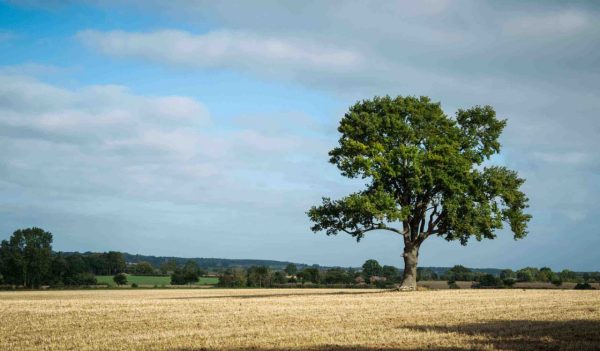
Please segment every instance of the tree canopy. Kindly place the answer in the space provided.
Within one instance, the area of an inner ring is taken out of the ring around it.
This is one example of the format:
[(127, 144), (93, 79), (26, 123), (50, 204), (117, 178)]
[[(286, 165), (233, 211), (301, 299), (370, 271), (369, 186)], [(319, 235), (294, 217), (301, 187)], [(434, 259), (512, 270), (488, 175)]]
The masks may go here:
[[(457, 110), (455, 118), (448, 117), (443, 111), (440, 104), (432, 102), (428, 97), (392, 97), (386, 96), (361, 101), (352, 106), (342, 119), (338, 129), (340, 133), (339, 145), (329, 152), (331, 163), (336, 165), (344, 177), (365, 179), (365, 189), (337, 200), (324, 197), (321, 205), (312, 207), (307, 213), (314, 224), (311, 229), (315, 232), (325, 231), (326, 235), (335, 235), (341, 232), (350, 234), (359, 242), (369, 231), (386, 230), (404, 237), (405, 248), (404, 257), (413, 256), (410, 269), (405, 269), (405, 283), (407, 275), (416, 274), (416, 263), (419, 245), (433, 234), (450, 241), (457, 240), (465, 246), (471, 236), (478, 240), (495, 238), (497, 230), (508, 224), (516, 239), (525, 237), (530, 216), (524, 212), (528, 205), (528, 199), (520, 189), (524, 181), (516, 172), (502, 166), (487, 166), (483, 163), (500, 150), (499, 137), (507, 122), (496, 118), (495, 110), (490, 105)], [(417, 281), (411, 277), (409, 284), (413, 288)]]
[(11, 284), (37, 288), (45, 281), (51, 273), (52, 253), (52, 234), (34, 226), (33, 228), (22, 229), (16, 230), (8, 240), (3, 240), (0, 245), (0, 269), (6, 283)]

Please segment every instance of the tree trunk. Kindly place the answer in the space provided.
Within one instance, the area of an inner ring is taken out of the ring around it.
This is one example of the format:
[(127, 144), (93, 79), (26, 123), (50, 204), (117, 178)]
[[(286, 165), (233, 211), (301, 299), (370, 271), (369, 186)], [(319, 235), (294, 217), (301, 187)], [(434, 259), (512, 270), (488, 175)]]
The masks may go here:
[(417, 273), (418, 253), (419, 247), (411, 245), (406, 245), (404, 249), (404, 268), (403, 279), (399, 290), (404, 291), (412, 291), (416, 290), (417, 286)]

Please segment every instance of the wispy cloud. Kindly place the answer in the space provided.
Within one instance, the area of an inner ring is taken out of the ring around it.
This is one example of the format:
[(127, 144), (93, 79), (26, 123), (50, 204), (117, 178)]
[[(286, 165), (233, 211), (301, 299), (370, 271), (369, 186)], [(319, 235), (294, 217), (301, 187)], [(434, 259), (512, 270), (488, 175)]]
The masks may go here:
[(142, 33), (116, 31), (104, 32), (87, 30), (78, 33), (77, 38), (84, 44), (105, 54), (121, 57), (130, 57), (146, 59), (152, 61), (196, 67), (219, 67), (251, 70), (258, 65), (275, 69), (279, 67), (297, 68), (301, 70), (315, 69), (320, 70), (345, 70), (354, 68), (363, 62), (358, 53), (346, 50), (324, 46), (319, 43), (308, 42), (291, 38), (268, 37), (237, 31), (218, 31), (197, 35), (182, 31), (170, 30)]
[[(295, 188), (295, 174), (303, 167), (297, 156), (312, 157), (317, 154), (324, 154), (325, 147), (319, 139), (310, 139), (292, 126), (276, 135), (263, 132), (262, 124), (268, 126), (269, 120), (255, 120), (252, 126), (235, 125), (216, 125), (201, 102), (185, 96), (145, 96), (134, 94), (127, 87), (111, 85), (88, 86), (76, 91), (49, 84), (31, 77), (6, 75), (0, 75), (0, 129), (2, 149), (6, 152), (1, 169), (3, 180), (31, 188), (42, 187), (45, 192), (57, 191), (72, 192), (79, 194), (105, 192), (126, 195), (131, 199), (166, 200), (184, 203), (202, 198), (204, 203), (227, 203), (235, 207), (237, 192), (252, 194), (244, 201), (265, 204), (268, 198), (263, 191), (238, 181), (241, 175), (255, 173), (260, 179), (283, 175), (289, 189)], [(152, 190), (147, 190), (144, 184), (152, 184)], [(252, 184), (252, 176), (245, 180)]]
[(581, 11), (569, 10), (546, 13), (538, 13), (516, 16), (508, 19), (504, 22), (503, 27), (504, 31), (512, 35), (527, 36), (565, 35), (580, 33), (590, 25), (590, 19), (588, 15)]

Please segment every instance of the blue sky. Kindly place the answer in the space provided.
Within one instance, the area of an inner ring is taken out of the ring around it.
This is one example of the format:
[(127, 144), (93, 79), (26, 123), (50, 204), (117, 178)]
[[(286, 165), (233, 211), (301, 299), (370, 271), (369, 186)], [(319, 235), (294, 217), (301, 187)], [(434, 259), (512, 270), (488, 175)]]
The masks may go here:
[(503, 152), (493, 161), (517, 170), (527, 181), (525, 189), (531, 200), (532, 220), (528, 238), (515, 242), (506, 231), (496, 241), (472, 242), (466, 247), (437, 238), (427, 240), (420, 254), (421, 265), (496, 267), (549, 266), (555, 269), (600, 270), (598, 219), (595, 213), (600, 200), (598, 145), (600, 100), (600, 9), (591, 2), (485, 2), (481, 1), (363, 2), (210, 2), (185, 0), (169, 1), (2, 1), (0, 4), (0, 240), (19, 227), (39, 226), (54, 233), (55, 249), (89, 251), (120, 250), (134, 253), (196, 257), (263, 258), (355, 267), (370, 257), (400, 267), (401, 239), (389, 233), (373, 233), (357, 244), (352, 238), (311, 233), (305, 211), (323, 196), (338, 197), (359, 189), (362, 183), (342, 178), (328, 161), (327, 153), (337, 142), (336, 124), (348, 107), (358, 100), (376, 95), (427, 95), (441, 103), (447, 114), (478, 104), (491, 104), (509, 123), (502, 138)]

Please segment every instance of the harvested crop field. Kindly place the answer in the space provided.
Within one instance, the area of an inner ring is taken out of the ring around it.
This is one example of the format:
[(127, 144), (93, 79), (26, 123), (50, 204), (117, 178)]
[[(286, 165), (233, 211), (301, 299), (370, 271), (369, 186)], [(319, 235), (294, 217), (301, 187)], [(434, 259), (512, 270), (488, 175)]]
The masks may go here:
[(117, 290), (0, 292), (0, 349), (5, 350), (226, 350), (242, 349), (263, 350), (449, 350), (475, 349), (498, 350), (600, 350), (600, 291), (534, 290), (451, 290), (404, 293), (369, 290), (283, 289), (246, 290), (196, 289), (153, 290)]

